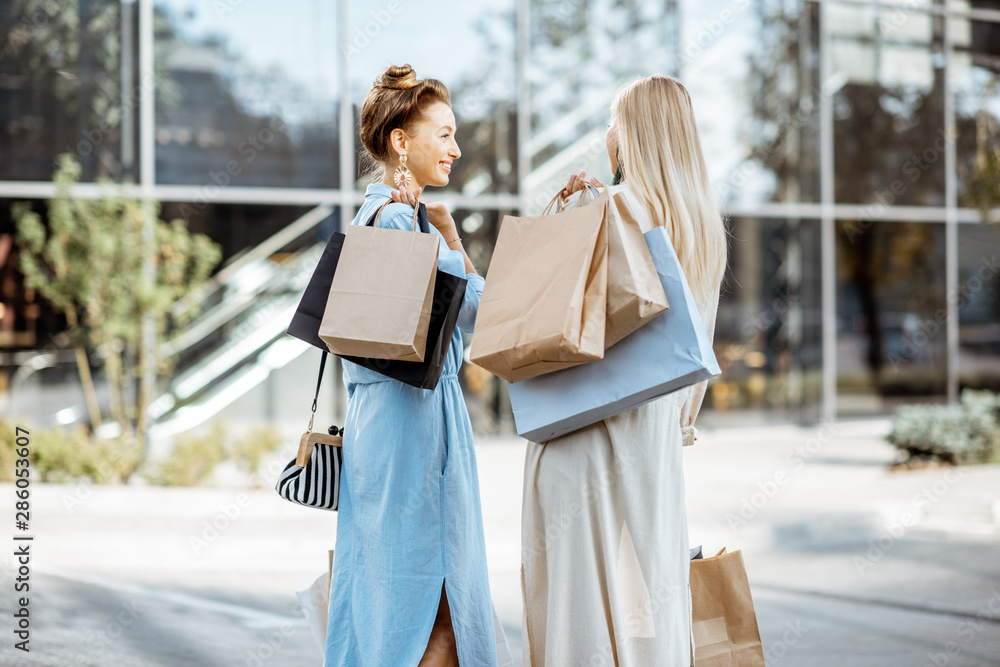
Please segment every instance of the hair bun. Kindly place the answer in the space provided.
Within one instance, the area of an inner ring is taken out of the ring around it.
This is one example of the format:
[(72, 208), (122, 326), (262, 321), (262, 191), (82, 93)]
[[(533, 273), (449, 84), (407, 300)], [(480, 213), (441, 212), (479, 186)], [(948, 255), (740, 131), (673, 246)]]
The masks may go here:
[(374, 82), (374, 86), (392, 89), (403, 90), (416, 86), (418, 82), (416, 74), (412, 67), (408, 63), (401, 66), (388, 66)]

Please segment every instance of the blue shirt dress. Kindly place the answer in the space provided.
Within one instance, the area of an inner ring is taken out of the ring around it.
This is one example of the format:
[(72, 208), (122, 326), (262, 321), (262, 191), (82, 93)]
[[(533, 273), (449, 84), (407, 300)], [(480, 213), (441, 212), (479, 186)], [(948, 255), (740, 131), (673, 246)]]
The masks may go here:
[[(464, 354), (461, 334), (456, 327), (440, 381), (434, 390), (415, 388), (348, 361), (343, 361), (348, 403), (343, 450), (344, 456), (324, 667), (361, 666), (403, 667), (417, 665), (426, 648), (445, 583), (460, 663), (464, 667), (497, 665), (496, 642), (488, 576), (476, 459), (471, 424), (457, 375)], [(469, 280), (457, 327), (472, 332), (484, 282), (482, 277), (466, 273), (462, 253), (449, 249), (440, 233), (432, 226), (430, 231), (441, 239), (438, 268)], [(379, 183), (368, 185), (365, 201), (352, 224), (364, 224), (392, 193), (392, 187)], [(377, 227), (412, 230), (413, 207), (393, 202), (383, 210)]]

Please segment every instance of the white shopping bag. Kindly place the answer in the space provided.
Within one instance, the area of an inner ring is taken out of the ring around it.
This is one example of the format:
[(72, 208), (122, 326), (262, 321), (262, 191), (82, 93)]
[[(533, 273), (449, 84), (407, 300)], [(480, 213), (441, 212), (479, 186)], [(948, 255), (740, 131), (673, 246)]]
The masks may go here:
[(330, 588), (330, 571), (323, 573), (313, 581), (304, 585), (295, 591), (307, 623), (322, 656), (325, 652)]
[(518, 433), (524, 438), (541, 443), (629, 410), (667, 394), (715, 376), (721, 372), (698, 309), (666, 230), (659, 226), (644, 235), (665, 292), (670, 308), (606, 351), (603, 359), (509, 384), (508, 391)]
[(497, 650), (497, 663), (498, 667), (514, 667), (515, 664), (509, 644), (494, 605), (493, 606), (493, 612)]

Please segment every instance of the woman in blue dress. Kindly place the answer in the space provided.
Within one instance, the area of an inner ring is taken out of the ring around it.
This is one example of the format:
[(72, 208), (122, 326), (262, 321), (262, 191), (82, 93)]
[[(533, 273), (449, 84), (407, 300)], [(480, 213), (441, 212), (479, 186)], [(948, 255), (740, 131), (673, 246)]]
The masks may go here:
[[(497, 656), (473, 434), (457, 375), (463, 358), (462, 337), (456, 328), (440, 381), (434, 391), (412, 387), (345, 360), (343, 364), (349, 400), (343, 446), (344, 457), (325, 658), (325, 667), (362, 666), (459, 665), (496, 667)], [(364, 224), (386, 201), (377, 226), (411, 231), (414, 208), (423, 187), (447, 185), (452, 162), (462, 155), (455, 140), (456, 125), (447, 88), (435, 79), (418, 80), (410, 65), (386, 68), (369, 92), (361, 110), (361, 140), (367, 152), (384, 170), (382, 180), (368, 186), (364, 202), (352, 224)], [(432, 233), (440, 237), (439, 269), (468, 279), (457, 328), (471, 333), (484, 283), (463, 248), (454, 220), (441, 203), (426, 205)]]

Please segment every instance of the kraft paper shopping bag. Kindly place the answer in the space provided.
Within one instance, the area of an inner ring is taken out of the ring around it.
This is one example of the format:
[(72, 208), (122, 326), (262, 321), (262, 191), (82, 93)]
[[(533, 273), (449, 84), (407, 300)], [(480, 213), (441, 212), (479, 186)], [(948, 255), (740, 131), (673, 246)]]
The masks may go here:
[(628, 187), (623, 184), (606, 188), (597, 195), (594, 188), (588, 187), (569, 197), (559, 206), (559, 210), (568, 210), (579, 206), (602, 205), (607, 201), (608, 247), (608, 277), (605, 348), (611, 347), (668, 308), (668, 302), (643, 235), (654, 226), (648, 214)]
[(634, 408), (669, 393), (715, 376), (721, 372), (700, 314), (666, 230), (658, 226), (644, 235), (663, 288), (671, 307), (606, 351), (603, 359), (507, 385), (518, 434), (530, 440), (543, 442)]
[(764, 655), (748, 579), (741, 552), (737, 550), (728, 554), (724, 547), (715, 557), (690, 560), (690, 580), (696, 667), (765, 667)]
[[(434, 292), (425, 353), (423, 362), (400, 361), (341, 355), (345, 359), (415, 387), (433, 389), (437, 386), (444, 367), (465, 293), (467, 280), (438, 269), (434, 284)], [(318, 335), (325, 312), (331, 284), (337, 269), (345, 237), (344, 233), (336, 232), (330, 238), (306, 288), (286, 332), (324, 351), (330, 351), (327, 345)], [(418, 207), (418, 223), (422, 233), (431, 234), (425, 207), (421, 202)], [(378, 216), (376, 211), (366, 224), (373, 225)], [(350, 316), (342, 312), (341, 317)]]
[(582, 207), (556, 214), (531, 217), (505, 216), (490, 264), (478, 313), (470, 354), (471, 361), (510, 382), (515, 382), (603, 357), (607, 291), (608, 262), (606, 206)]
[(394, 229), (352, 225), (347, 231), (336, 272), (333, 277), (319, 336), (334, 354), (379, 359), (418, 362), (424, 361), (432, 305), (440, 241), (433, 235)]

